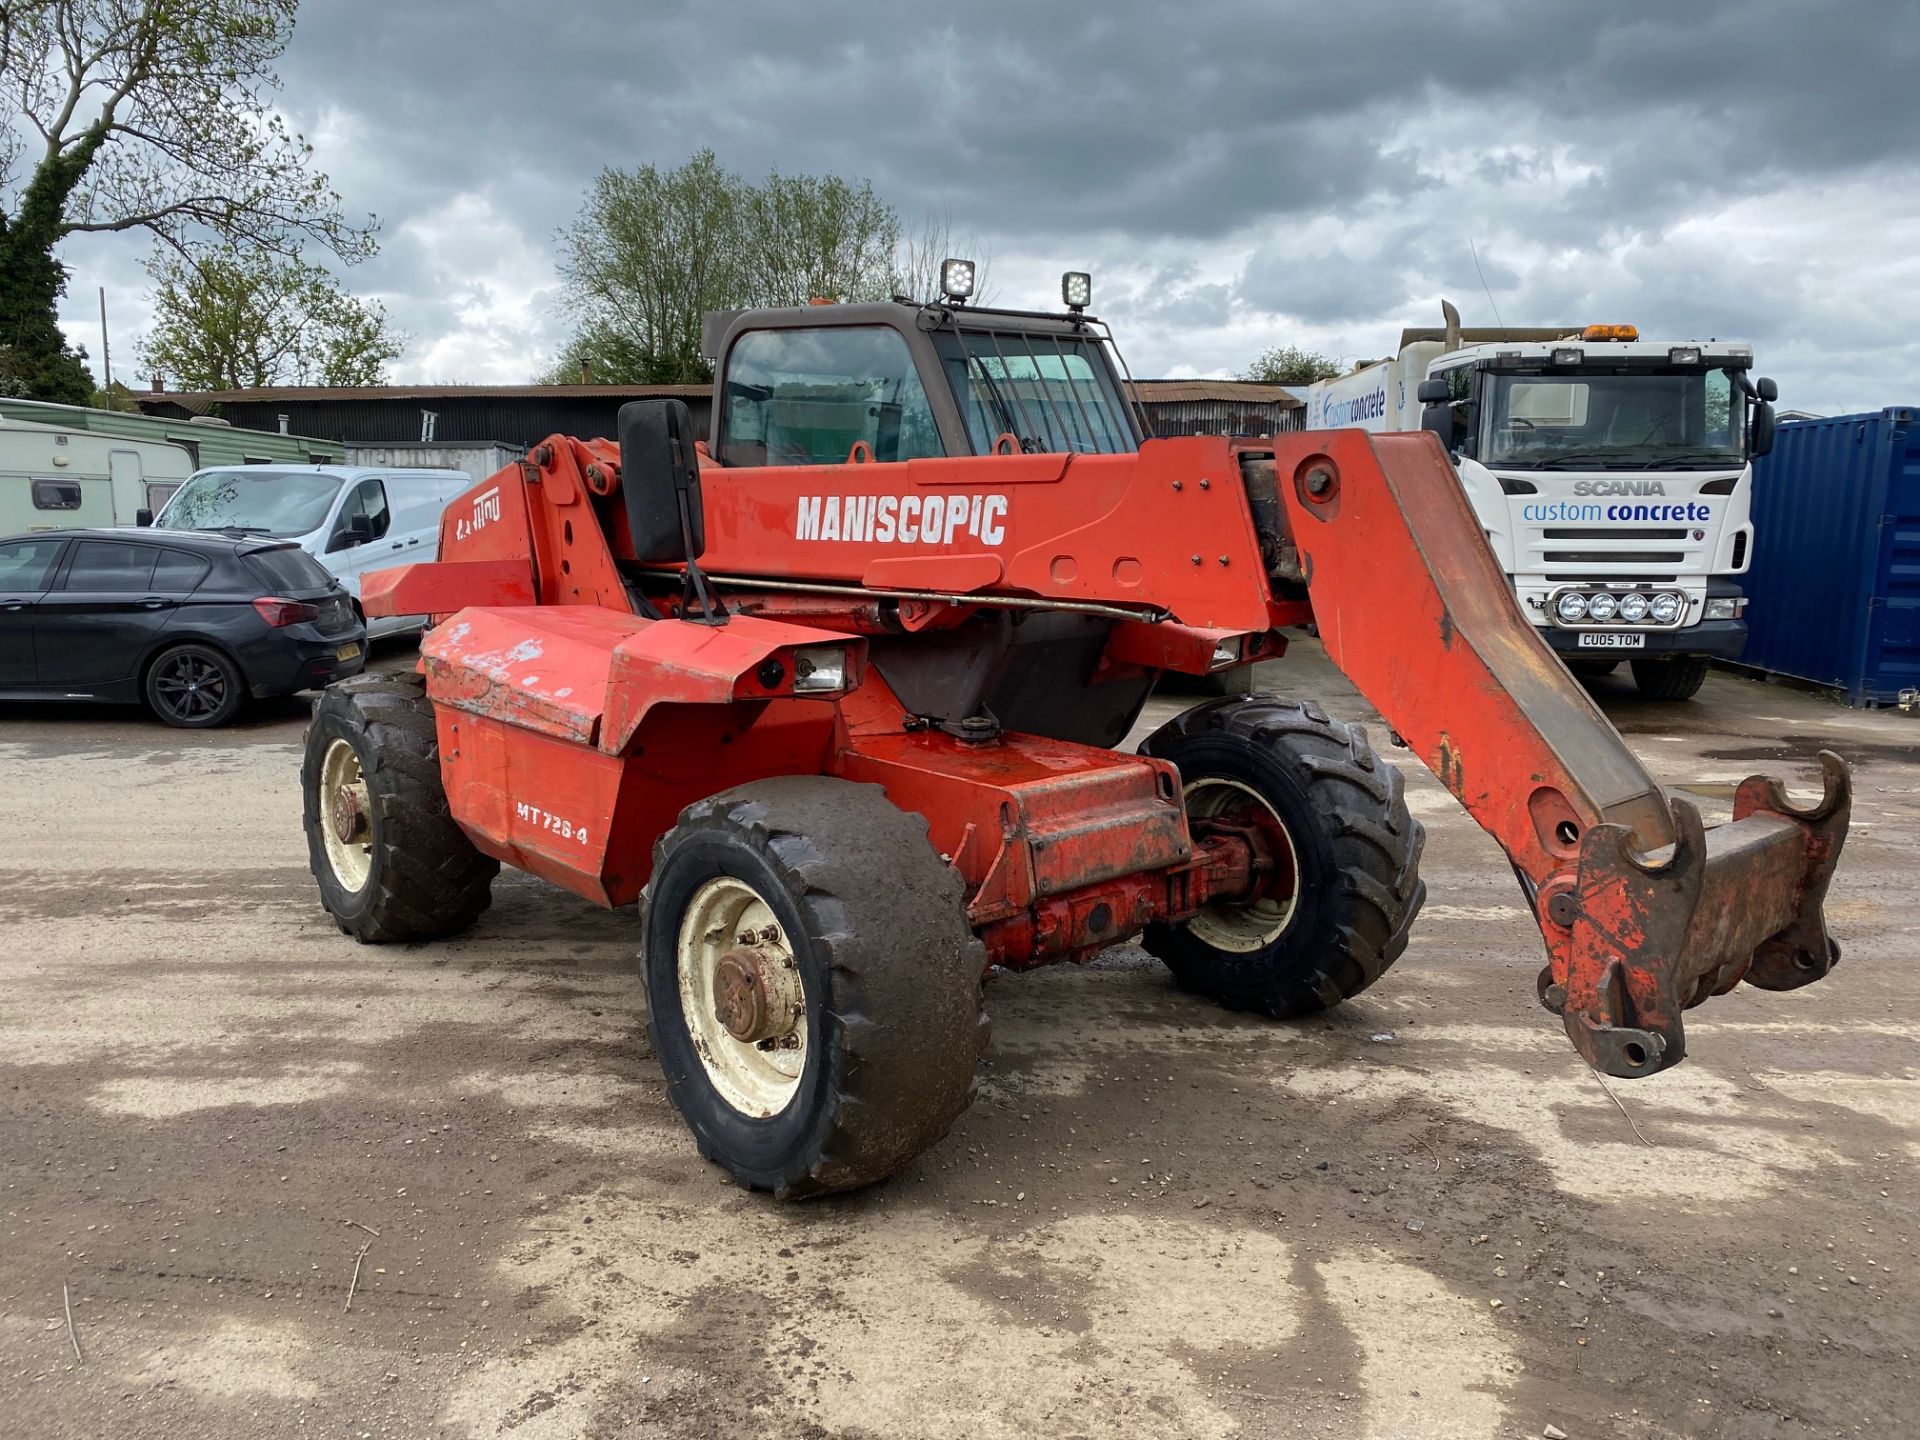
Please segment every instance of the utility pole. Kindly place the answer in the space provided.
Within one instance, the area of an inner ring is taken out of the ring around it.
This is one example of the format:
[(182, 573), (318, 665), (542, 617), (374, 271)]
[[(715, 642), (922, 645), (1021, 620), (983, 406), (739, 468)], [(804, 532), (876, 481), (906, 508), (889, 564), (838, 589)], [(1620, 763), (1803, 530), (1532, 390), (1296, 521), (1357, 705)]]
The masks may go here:
[(99, 290), (100, 316), (102, 335), (102, 357), (104, 377), (101, 391), (108, 396), (109, 409), (111, 407), (111, 375), (110, 352), (108, 346), (108, 338), (106, 304), (104, 285)]

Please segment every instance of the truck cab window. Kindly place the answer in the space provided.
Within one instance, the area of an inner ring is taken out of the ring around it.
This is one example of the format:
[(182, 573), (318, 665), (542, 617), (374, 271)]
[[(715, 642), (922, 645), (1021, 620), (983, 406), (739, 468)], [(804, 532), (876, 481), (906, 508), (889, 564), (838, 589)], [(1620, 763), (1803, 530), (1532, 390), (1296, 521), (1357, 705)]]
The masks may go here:
[(844, 464), (856, 442), (865, 442), (878, 462), (939, 456), (944, 453), (925, 392), (903, 338), (889, 327), (764, 330), (739, 337), (730, 351), (724, 381), (721, 461), (735, 466)]
[(376, 478), (361, 481), (343, 505), (336, 523), (336, 536), (348, 535), (354, 528), (356, 519), (365, 519), (367, 538), (373, 540), (381, 539), (388, 531), (390, 520), (388, 504), (383, 484)]

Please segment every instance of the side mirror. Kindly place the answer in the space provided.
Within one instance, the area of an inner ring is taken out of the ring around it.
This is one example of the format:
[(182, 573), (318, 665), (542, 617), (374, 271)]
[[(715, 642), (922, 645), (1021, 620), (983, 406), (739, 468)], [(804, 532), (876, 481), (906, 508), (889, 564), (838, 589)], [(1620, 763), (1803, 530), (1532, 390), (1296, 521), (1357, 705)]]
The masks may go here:
[(370, 543), (374, 537), (371, 518), (363, 514), (356, 514), (347, 518), (344, 528), (334, 535), (327, 546), (328, 554)]
[(151, 509), (143, 507), (137, 509), (135, 523), (137, 528), (151, 528), (155, 515)]
[(628, 401), (618, 411), (617, 428), (621, 457), (621, 483), (636, 562), (664, 563), (694, 560), (704, 552), (704, 515), (693, 424), (688, 405), (678, 399)]
[(1455, 411), (1449, 405), (1428, 403), (1421, 412), (1421, 429), (1438, 435), (1444, 447), (1450, 452), (1454, 449), (1457, 418)]
[(1760, 400), (1767, 402), (1777, 401), (1779, 392), (1776, 382), (1770, 378), (1762, 377), (1755, 380), (1755, 390)]
[[(1758, 458), (1770, 452), (1773, 447), (1776, 429), (1776, 419), (1772, 405), (1764, 399), (1754, 405), (1751, 418), (1749, 442), (1749, 458)], [(1764, 393), (1771, 389), (1777, 396), (1777, 388), (1769, 381), (1763, 380), (1755, 387)]]
[(1444, 404), (1449, 398), (1448, 382), (1443, 377), (1434, 377), (1420, 381), (1416, 391), (1416, 399), (1424, 405)]

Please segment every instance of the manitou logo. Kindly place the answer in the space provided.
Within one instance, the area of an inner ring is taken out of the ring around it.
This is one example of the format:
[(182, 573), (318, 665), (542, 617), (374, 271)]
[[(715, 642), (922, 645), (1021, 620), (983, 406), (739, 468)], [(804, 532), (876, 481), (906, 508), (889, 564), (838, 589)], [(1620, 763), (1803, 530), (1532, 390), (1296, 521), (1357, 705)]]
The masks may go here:
[(501, 504), (499, 487), (495, 486), (475, 497), (472, 503), (471, 516), (461, 518), (456, 525), (456, 539), (465, 539), (501, 518)]
[(1581, 480), (1574, 483), (1573, 490), (1576, 495), (1635, 495), (1640, 496), (1665, 495), (1664, 485), (1660, 480)]
[(808, 496), (799, 497), (795, 530), (796, 540), (853, 543), (945, 545), (964, 535), (991, 546), (1003, 542), (1009, 499), (1001, 494), (938, 495)]

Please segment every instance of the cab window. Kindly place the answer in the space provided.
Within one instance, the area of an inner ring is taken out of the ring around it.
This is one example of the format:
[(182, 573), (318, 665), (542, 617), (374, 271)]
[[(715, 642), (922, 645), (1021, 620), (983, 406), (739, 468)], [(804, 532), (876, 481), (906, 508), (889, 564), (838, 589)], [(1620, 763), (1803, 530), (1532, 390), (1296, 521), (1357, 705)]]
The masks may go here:
[(940, 456), (943, 452), (927, 397), (903, 337), (888, 327), (835, 328), (755, 331), (737, 339), (727, 361), (720, 459), (730, 466), (844, 464), (856, 442), (865, 442), (878, 462)]
[(0, 593), (18, 594), (44, 591), (55, 561), (66, 543), (65, 538), (15, 540), (0, 545)]

